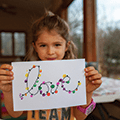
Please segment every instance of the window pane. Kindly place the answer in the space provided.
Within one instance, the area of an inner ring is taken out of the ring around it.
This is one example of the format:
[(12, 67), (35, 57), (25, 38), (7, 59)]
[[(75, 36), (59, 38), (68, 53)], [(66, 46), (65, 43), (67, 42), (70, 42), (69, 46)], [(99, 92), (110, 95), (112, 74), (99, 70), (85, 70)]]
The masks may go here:
[(120, 14), (119, 16), (120, 10), (120, 0), (97, 0), (97, 40), (98, 50), (97, 55), (99, 64), (99, 68), (103, 76), (105, 76), (118, 79), (120, 75)]
[(7, 56), (11, 56), (12, 54), (12, 33), (9, 33), (5, 32), (7, 33), (3, 32), (1, 34), (1, 46), (2, 50), (0, 51), (2, 51), (2, 55)]
[(78, 56), (79, 58), (82, 57), (82, 53), (83, 49), (82, 51), (83, 46), (82, 48), (83, 44), (83, 0), (74, 0), (70, 6), (68, 8), (68, 21), (70, 28), (71, 32), (71, 36), (72, 36), (74, 42), (78, 48)]
[(14, 40), (15, 44), (15, 56), (24, 56), (25, 54), (25, 33), (16, 33), (18, 32), (14, 33), (14, 37), (15, 41)]

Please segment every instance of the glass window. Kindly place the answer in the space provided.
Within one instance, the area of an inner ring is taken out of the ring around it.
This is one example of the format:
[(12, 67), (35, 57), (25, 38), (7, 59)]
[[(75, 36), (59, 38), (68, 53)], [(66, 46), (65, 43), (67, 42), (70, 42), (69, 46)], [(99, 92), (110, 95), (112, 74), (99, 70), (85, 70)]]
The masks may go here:
[(118, 0), (97, 0), (97, 46), (97, 56), (99, 64), (99, 69), (103, 76), (105, 76), (118, 79), (118, 78), (120, 79), (119, 75), (120, 73), (120, 14), (119, 16), (120, 10), (120, 1)]
[(12, 54), (12, 33), (8, 33), (2, 32), (1, 35), (1, 50), (2, 48), (1, 52), (3, 56), (11, 56)]
[(15, 51), (15, 56), (24, 56), (25, 54), (25, 33), (21, 33), (15, 32), (14, 35)]
[(83, 47), (82, 48), (83, 44), (83, 0), (74, 0), (68, 8), (68, 22), (70, 27), (71, 35), (73, 39), (74, 42), (78, 48), (78, 56), (79, 58), (82, 57), (82, 53), (83, 49), (82, 51)]
[(7, 56), (13, 56), (11, 57), (18, 56), (25, 56), (25, 53), (26, 49), (25, 51), (26, 45), (26, 34), (23, 32), (2, 32), (0, 33), (1, 39), (0, 37), (1, 42), (0, 40), (1, 46), (1, 51), (0, 49), (1, 53), (0, 56), (4, 56), (2, 57)]

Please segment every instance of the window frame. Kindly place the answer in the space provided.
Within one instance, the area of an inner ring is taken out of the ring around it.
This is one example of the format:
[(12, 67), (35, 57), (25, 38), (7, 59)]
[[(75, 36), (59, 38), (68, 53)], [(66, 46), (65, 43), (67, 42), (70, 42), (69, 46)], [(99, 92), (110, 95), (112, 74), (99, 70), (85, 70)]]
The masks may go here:
[[(17, 31), (19, 30), (15, 31), (7, 30), (8, 31), (2, 30), (0, 30), (0, 58), (16, 58), (20, 57), (21, 58), (25, 57), (26, 53), (27, 45), (26, 46), (27, 40), (27, 33), (24, 31)], [(2, 45), (1, 34), (2, 32), (9, 33), (13, 34), (12, 35), (12, 55), (2, 55)], [(17, 33), (15, 32), (20, 33), (24, 33), (25, 35), (25, 55), (15, 55), (15, 42), (14, 39), (15, 41), (14, 37), (14, 33)]]

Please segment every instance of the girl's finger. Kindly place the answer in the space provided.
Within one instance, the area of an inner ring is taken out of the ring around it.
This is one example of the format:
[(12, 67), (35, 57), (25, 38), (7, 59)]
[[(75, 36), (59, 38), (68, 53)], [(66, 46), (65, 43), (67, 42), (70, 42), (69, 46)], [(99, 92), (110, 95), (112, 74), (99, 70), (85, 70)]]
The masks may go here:
[(13, 82), (11, 81), (0, 81), (0, 84), (3, 85), (8, 84)]
[(91, 82), (93, 83), (91, 84), (100, 85), (102, 84), (102, 80), (95, 80)]
[(8, 71), (6, 70), (0, 69), (0, 75), (7, 75), (12, 76), (13, 74), (13, 72), (12, 71)]
[(87, 76), (91, 76), (99, 73), (98, 72), (97, 70), (91, 70), (93, 71), (89, 71), (84, 74)]
[(6, 81), (13, 80), (15, 78), (12, 76), (0, 76), (0, 81)]
[(7, 69), (11, 71), (13, 68), (11, 65), (7, 64), (4, 64), (0, 66), (0, 69)]
[(93, 70), (94, 70), (96, 69), (92, 66), (88, 67), (84, 69), (86, 72)]
[(101, 79), (102, 75), (101, 74), (98, 74), (91, 76), (88, 78), (90, 81), (94, 80)]

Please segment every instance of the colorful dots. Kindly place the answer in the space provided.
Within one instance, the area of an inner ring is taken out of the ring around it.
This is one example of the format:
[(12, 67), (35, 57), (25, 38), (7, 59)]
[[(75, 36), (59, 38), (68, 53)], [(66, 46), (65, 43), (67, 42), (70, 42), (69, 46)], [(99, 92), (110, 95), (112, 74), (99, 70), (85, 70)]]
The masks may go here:
[(63, 80), (64, 79), (60, 79), (59, 82), (62, 82)]
[(28, 73), (27, 74), (26, 72), (25, 77), (28, 77)]
[(51, 85), (51, 88), (54, 88), (55, 86), (56, 85)]
[(43, 81), (42, 84), (45, 84), (45, 81)]
[[(38, 89), (40, 93), (43, 97), (48, 96), (52, 95), (50, 94), (55, 94), (56, 93), (57, 95), (58, 91), (58, 88), (61, 83), (61, 88), (66, 92), (70, 94), (72, 93), (76, 93), (74, 92), (78, 91), (78, 87), (82, 84), (81, 83), (79, 80), (78, 83), (77, 88), (73, 90), (67, 90), (64, 84), (62, 83), (66, 83), (69, 84), (70, 82), (70, 77), (68, 75), (64, 74), (63, 75), (63, 80), (61, 77), (55, 85), (53, 84), (51, 83), (53, 82), (47, 81), (48, 82), (43, 81), (42, 84), (41, 82), (39, 87), (38, 85)], [(38, 67), (39, 68), (38, 73), (37, 80), (36, 78), (35, 82), (31, 88), (28, 87), (28, 85), (29, 84), (25, 84), (27, 85), (27, 87), (24, 89), (29, 90), (30, 97), (34, 97), (32, 96), (36, 94), (31, 94), (31, 92), (30, 91), (36, 87), (38, 82), (40, 82), (39, 78), (41, 75), (42, 69), (41, 71), (40, 66), (33, 65), (33, 66), (30, 70), (29, 68), (29, 72), (24, 75), (27, 77), (24, 81), (26, 83), (29, 81), (28, 76), (29, 78), (30, 71), (32, 71), (32, 69)], [(21, 99), (22, 100), (24, 96), (27, 96), (28, 94), (28, 92), (23, 94), (20, 93), (19, 96)], [(41, 90), (44, 89), (40, 86), (43, 84), (45, 84), (46, 85), (48, 89), (45, 91)], [(68, 77), (68, 81), (64, 81), (64, 80), (67, 76)], [(55, 90), (53, 93), (52, 89), (55, 88)]]
[(21, 100), (23, 100), (23, 97), (21, 97)]
[(34, 68), (37, 66), (33, 65), (33, 69)]
[(69, 95), (71, 93), (70, 89), (69, 91)]
[(56, 83), (57, 87), (60, 83), (58, 82)]
[(40, 90), (40, 94), (42, 94), (42, 90)]
[(29, 87), (27, 87), (24, 89), (29, 90)]
[(75, 93), (75, 91), (72, 92)]
[(40, 77), (41, 77), (41, 74), (37, 75)]
[(40, 82), (38, 81), (37, 79), (36, 83)]
[(20, 92), (19, 96), (23, 95), (21, 94)]
[(27, 79), (23, 82), (27, 83)]
[(63, 78), (67, 77), (66, 76), (66, 74), (63, 74)]
[(69, 84), (69, 81), (65, 82), (68, 84)]
[(81, 82), (78, 82), (79, 87), (81, 84)]
[(36, 87), (38, 85), (34, 84), (33, 87)]
[(47, 96), (50, 96), (50, 93), (48, 91)]
[(55, 92), (56, 93), (58, 93), (57, 89)]
[(37, 89), (41, 90), (43, 88), (39, 86), (39, 88)]
[(33, 97), (32, 93), (30, 96), (31, 97)]
[(42, 95), (44, 98), (45, 94), (45, 93), (43, 93)]
[(66, 90), (64, 87), (63, 90)]

